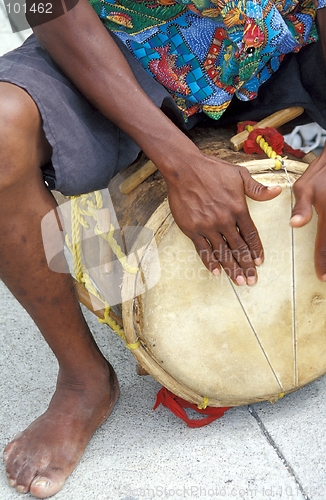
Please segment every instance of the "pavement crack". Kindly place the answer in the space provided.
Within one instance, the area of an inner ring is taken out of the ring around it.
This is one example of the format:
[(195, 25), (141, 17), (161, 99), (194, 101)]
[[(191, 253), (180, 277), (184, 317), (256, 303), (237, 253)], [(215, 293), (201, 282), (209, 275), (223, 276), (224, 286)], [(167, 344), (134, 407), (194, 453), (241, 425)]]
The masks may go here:
[(283, 465), (288, 473), (294, 480), (297, 486), (297, 488), (301, 493), (304, 499), (305, 500), (311, 500), (305, 491), (296, 474), (294, 470), (291, 466), (287, 461), (285, 457), (268, 431), (265, 426), (258, 414), (252, 406), (248, 404), (248, 411), (253, 417), (256, 421), (262, 433), (268, 442), (272, 447)]

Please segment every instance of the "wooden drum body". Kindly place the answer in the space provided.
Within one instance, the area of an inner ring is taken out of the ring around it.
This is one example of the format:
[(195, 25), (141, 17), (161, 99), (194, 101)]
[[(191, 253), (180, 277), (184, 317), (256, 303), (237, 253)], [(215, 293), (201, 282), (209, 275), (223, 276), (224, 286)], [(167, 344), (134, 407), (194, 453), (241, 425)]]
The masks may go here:
[[(323, 375), (326, 370), (326, 287), (314, 275), (314, 243), (316, 232), (316, 215), (306, 227), (294, 230), (288, 225), (294, 200), (291, 185), (306, 168), (306, 164), (290, 161), (285, 162), (288, 173), (273, 170), (273, 160), (256, 160), (246, 165), (257, 180), (266, 185), (282, 184), (283, 191), (275, 200), (259, 203), (248, 199), (249, 210), (260, 234), (265, 251), (265, 262), (258, 270), (258, 283), (253, 287), (236, 287), (223, 272), (218, 279), (208, 272), (201, 262), (192, 243), (179, 229), (172, 218), (166, 198), (165, 184), (162, 178), (153, 176), (128, 196), (119, 195), (117, 185), (122, 179), (115, 179), (111, 186), (111, 192), (120, 226), (141, 226), (152, 231), (154, 240), (142, 244), (143, 230), (139, 232), (133, 244), (137, 247), (137, 263), (132, 252), (128, 264), (140, 268), (136, 274), (125, 272), (122, 279), (122, 319), (127, 342), (134, 345), (139, 339), (141, 345), (132, 352), (143, 368), (169, 390), (190, 402), (201, 404), (208, 399), (208, 406), (235, 406), (266, 400), (273, 401)], [(216, 141), (206, 133), (196, 141), (201, 149), (237, 163), (243, 162), (248, 158), (245, 154), (229, 152), (226, 146), (214, 146)], [(153, 286), (153, 275), (157, 283)], [(147, 290), (140, 294), (136, 290)]]

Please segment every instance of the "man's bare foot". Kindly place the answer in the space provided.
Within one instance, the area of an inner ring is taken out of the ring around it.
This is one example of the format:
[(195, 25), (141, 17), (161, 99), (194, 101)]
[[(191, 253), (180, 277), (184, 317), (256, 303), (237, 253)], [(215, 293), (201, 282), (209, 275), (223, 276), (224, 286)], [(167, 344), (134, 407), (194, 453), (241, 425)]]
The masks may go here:
[(93, 373), (89, 373), (89, 381), (75, 383), (63, 381), (63, 377), (59, 374), (57, 388), (47, 411), (37, 419), (24, 431), (15, 437), (5, 448), (4, 456), (9, 484), (21, 493), (29, 492), (37, 498), (45, 498), (53, 495), (61, 489), (66, 479), (76, 466), (94, 432), (109, 416), (118, 398), (119, 392), (118, 382), (113, 368), (109, 366), (95, 377)]

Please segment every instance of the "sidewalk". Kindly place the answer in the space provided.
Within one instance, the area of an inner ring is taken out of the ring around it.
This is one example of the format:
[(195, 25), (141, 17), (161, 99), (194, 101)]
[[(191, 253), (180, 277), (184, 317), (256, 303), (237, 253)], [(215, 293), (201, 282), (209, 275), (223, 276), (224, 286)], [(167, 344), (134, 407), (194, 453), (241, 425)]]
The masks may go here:
[[(151, 378), (136, 375), (134, 358), (119, 338), (106, 327), (99, 324), (95, 317), (86, 310), (86, 317), (105, 356), (112, 360), (121, 384), (121, 397), (110, 419), (97, 431), (77, 469), (68, 480), (64, 489), (55, 496), (55, 500), (149, 500), (153, 498), (175, 500), (193, 498), (204, 500), (211, 498), (244, 499), (255, 498), (261, 500), (268, 498), (326, 500), (325, 478), (326, 377), (321, 379), (275, 403), (266, 403), (230, 409), (221, 419), (206, 427), (192, 430), (163, 407), (152, 410), (159, 384)], [(1, 365), (0, 416), (0, 449), (4, 447), (9, 440), (45, 410), (55, 385), (57, 368), (55, 360), (27, 314), (0, 282), (0, 361)], [(7, 485), (3, 465), (0, 470), (0, 500), (13, 500), (21, 497)], [(23, 497), (29, 500), (30, 494)]]
[[(140, 377), (136, 374), (134, 358), (119, 338), (87, 311), (84, 313), (105, 356), (111, 360), (118, 374), (121, 386), (120, 399), (110, 419), (96, 433), (75, 472), (71, 475), (62, 491), (55, 495), (55, 500), (120, 500), (239, 499), (326, 500), (326, 466), (325, 462), (326, 442), (326, 377), (321, 379), (275, 403), (263, 403), (231, 409), (224, 417), (210, 425), (199, 429), (190, 429), (163, 407), (152, 410), (159, 384), (150, 377)], [(55, 359), (27, 314), (0, 281), (0, 363), (1, 375), (0, 398), (0, 450), (15, 436), (45, 410), (55, 387), (57, 367)], [(11, 35), (8, 25), (1, 15), (2, 4), (0, 0), (0, 54), (20, 44), (20, 34)], [(4, 466), (0, 465), (0, 500), (31, 499), (31, 495), (20, 495), (7, 486)]]

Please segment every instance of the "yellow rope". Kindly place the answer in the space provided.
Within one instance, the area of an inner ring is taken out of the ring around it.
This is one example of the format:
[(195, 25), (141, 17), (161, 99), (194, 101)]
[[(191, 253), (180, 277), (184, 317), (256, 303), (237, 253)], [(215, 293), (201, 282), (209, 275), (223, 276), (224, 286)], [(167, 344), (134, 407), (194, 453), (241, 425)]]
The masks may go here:
[(207, 397), (203, 397), (203, 402), (201, 404), (197, 405), (197, 408), (202, 410), (206, 409), (209, 404), (209, 398)]
[(138, 267), (130, 266), (127, 261), (127, 256), (123, 252), (121, 248), (113, 236), (114, 231), (114, 227), (111, 223), (109, 233), (104, 233), (100, 231), (97, 225), (94, 229), (95, 234), (100, 236), (107, 241), (111, 248), (114, 253), (118, 259), (125, 271), (129, 272), (131, 274), (137, 274), (138, 270)]
[[(74, 262), (74, 274), (77, 280), (78, 281), (84, 284), (83, 278), (84, 272), (81, 255), (82, 254), (81, 239), (81, 231), (82, 223), (78, 217), (72, 217), (72, 239), (69, 247), (74, 257), (73, 264)], [(71, 206), (72, 214), (76, 214), (76, 198), (71, 201)], [(66, 236), (66, 242), (68, 239)]]
[(123, 328), (118, 325), (110, 316), (110, 307), (106, 302), (106, 306), (104, 312), (104, 317), (102, 318), (98, 318), (98, 321), (102, 324), (106, 324), (113, 330), (117, 333), (120, 338), (124, 341), (127, 348), (131, 350), (133, 350), (137, 349), (140, 345), (140, 341), (138, 341), (134, 343), (127, 343), (127, 342)]
[[(131, 350), (137, 349), (140, 345), (139, 341), (128, 344), (122, 327), (116, 323), (114, 319), (110, 317), (110, 306), (103, 296), (99, 293), (92, 280), (87, 269), (83, 263), (82, 252), (82, 227), (88, 229), (91, 227), (84, 217), (92, 217), (97, 223), (98, 212), (103, 206), (103, 198), (99, 191), (78, 196), (70, 197), (71, 203), (71, 239), (66, 235), (66, 244), (73, 257), (73, 270), (76, 280), (80, 282), (86, 289), (89, 292), (104, 303), (104, 319), (98, 318), (98, 321), (102, 324), (107, 324), (125, 343), (127, 348)], [(110, 224), (110, 230), (108, 234), (101, 232), (96, 224), (94, 232), (106, 240), (114, 253), (125, 270), (130, 273), (135, 274), (138, 272), (138, 268), (129, 265), (127, 261), (127, 257), (113, 236), (114, 230), (114, 226)]]
[[(281, 156), (276, 153), (263, 137), (262, 135), (258, 135), (255, 140), (260, 147), (265, 153), (268, 157), (268, 158), (275, 159), (275, 165), (274, 169), (276, 170), (280, 170), (284, 165), (284, 160)], [(254, 128), (253, 126), (249, 125), (248, 124), (245, 128), (250, 133)]]
[[(66, 242), (74, 257), (74, 272), (77, 280), (81, 274), (82, 264), (82, 250), (81, 245), (82, 241), (81, 234), (81, 226), (87, 229), (90, 227), (85, 218), (85, 216), (90, 216), (97, 222), (97, 211), (102, 208), (103, 204), (102, 196), (99, 191), (91, 193), (75, 197), (71, 197), (72, 227), (72, 239), (71, 243), (68, 236), (66, 236)], [(114, 231), (114, 227), (111, 223), (109, 233), (107, 234), (100, 231), (97, 224), (94, 229), (95, 234), (100, 236), (107, 241), (111, 248), (125, 270), (131, 274), (135, 274), (138, 272), (138, 268), (128, 264), (127, 257), (123, 252), (121, 248), (113, 236)], [(95, 198), (95, 202), (90, 198), (91, 197)]]

